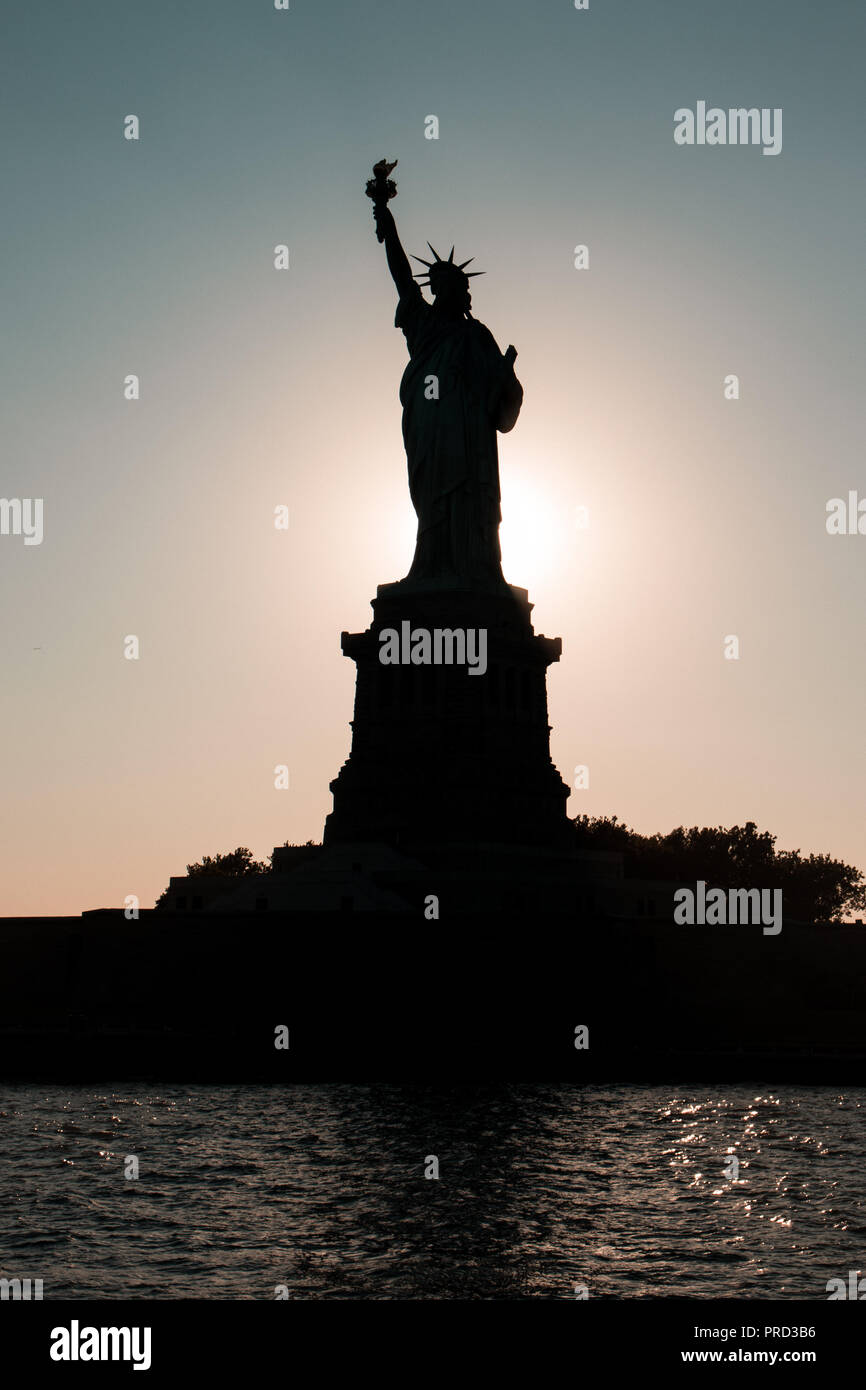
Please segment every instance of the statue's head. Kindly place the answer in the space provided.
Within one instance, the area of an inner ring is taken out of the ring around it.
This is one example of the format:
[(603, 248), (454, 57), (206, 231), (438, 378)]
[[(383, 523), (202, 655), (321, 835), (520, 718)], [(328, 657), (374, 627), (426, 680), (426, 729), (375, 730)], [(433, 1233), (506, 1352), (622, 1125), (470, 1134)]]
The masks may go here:
[(472, 262), (473, 257), (460, 264), (454, 264), (454, 249), (453, 245), (448, 260), (440, 258), (434, 248), (428, 243), (435, 260), (430, 262), (416, 256), (412, 257), (426, 266), (426, 271), (418, 273), (416, 277), (424, 284), (429, 285), (437, 306), (453, 316), (467, 314), (471, 309), (471, 297), (468, 279), (483, 272), (466, 272), (464, 267)]

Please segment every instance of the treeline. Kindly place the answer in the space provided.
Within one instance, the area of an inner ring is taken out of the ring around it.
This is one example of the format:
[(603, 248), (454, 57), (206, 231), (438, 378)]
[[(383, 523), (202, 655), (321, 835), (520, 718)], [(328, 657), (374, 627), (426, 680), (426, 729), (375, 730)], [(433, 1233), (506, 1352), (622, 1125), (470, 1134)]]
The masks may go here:
[[(578, 849), (621, 852), (627, 877), (669, 881), (685, 886), (704, 880), (709, 887), (782, 889), (785, 916), (806, 921), (838, 921), (863, 915), (866, 908), (866, 880), (861, 870), (825, 854), (803, 856), (800, 851), (776, 851), (776, 837), (750, 821), (741, 827), (680, 827), (665, 834), (641, 835), (614, 817), (592, 817), (584, 815), (573, 820), (575, 839)], [(267, 861), (256, 861), (250, 848), (240, 847), (228, 853), (209, 856), (186, 866), (188, 876), (219, 875), (235, 878), (273, 872), (273, 853)], [(157, 908), (168, 904), (168, 888), (156, 902)]]
[[(289, 847), (288, 840), (285, 846), (277, 847), (270, 855), (268, 861), (256, 861), (253, 857), (253, 852), (248, 847), (239, 847), (227, 853), (219, 853), (213, 856), (205, 856), (199, 861), (186, 865), (186, 874), (190, 877), (209, 875), (224, 876), (232, 879), (272, 872), (274, 856), (279, 848)], [(169, 885), (155, 901), (156, 909), (168, 905)], [(303, 847), (315, 846), (317, 842), (309, 839)]]
[(864, 914), (866, 906), (866, 881), (861, 870), (825, 854), (803, 856), (800, 851), (776, 851), (776, 837), (767, 831), (759, 831), (754, 822), (732, 827), (679, 827), (665, 834), (641, 835), (614, 817), (592, 817), (583, 815), (574, 820), (576, 842), (580, 849), (622, 852), (627, 877), (657, 879), (688, 885), (703, 879), (711, 888), (781, 888), (786, 916), (807, 921), (838, 921)]

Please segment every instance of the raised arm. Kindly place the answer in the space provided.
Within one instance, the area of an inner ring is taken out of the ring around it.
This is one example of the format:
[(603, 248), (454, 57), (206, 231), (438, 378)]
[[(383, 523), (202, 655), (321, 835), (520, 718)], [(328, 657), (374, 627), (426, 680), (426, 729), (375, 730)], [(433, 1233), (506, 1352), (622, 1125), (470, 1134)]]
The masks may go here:
[(374, 208), (374, 216), (378, 232), (384, 242), (388, 266), (399, 295), (403, 297), (415, 283), (409, 261), (399, 239), (395, 222), (387, 203), (375, 203)]

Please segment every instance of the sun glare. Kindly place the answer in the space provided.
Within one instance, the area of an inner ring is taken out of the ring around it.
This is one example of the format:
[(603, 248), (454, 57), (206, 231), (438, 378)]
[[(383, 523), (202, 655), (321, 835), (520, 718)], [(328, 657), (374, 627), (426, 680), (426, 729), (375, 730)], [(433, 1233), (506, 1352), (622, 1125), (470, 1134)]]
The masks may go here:
[(563, 539), (567, 518), (554, 502), (553, 494), (534, 482), (525, 473), (502, 480), (502, 523), (500, 532), (503, 572), (510, 583), (526, 588), (533, 588), (542, 581), (550, 578), (559, 568), (562, 557)]

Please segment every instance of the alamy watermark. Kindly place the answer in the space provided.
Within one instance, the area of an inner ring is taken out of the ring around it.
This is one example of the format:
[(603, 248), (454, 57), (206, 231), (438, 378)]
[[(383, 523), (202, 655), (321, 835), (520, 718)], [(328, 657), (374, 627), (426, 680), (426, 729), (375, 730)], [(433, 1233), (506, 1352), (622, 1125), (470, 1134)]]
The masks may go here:
[(0, 1300), (25, 1301), (41, 1301), (43, 1297), (43, 1279), (17, 1278), (8, 1279), (0, 1277)]
[(689, 108), (678, 108), (674, 114), (674, 140), (679, 145), (763, 145), (762, 154), (766, 156), (776, 156), (782, 151), (782, 108), (731, 108), (727, 110), (714, 107), (707, 108), (707, 102), (699, 100), (694, 111)]
[(41, 545), (43, 538), (43, 498), (23, 498), (0, 498), (0, 535), (5, 536), (9, 535), (24, 536), (24, 545)]
[(113, 1327), (80, 1326), (78, 1319), (72, 1319), (69, 1327), (57, 1326), (51, 1332), (50, 1358), (55, 1361), (120, 1361), (131, 1362), (134, 1371), (147, 1370), (151, 1367), (151, 1353), (152, 1331), (150, 1327), (111, 1326)]
[(825, 1287), (829, 1297), (828, 1301), (841, 1300), (862, 1301), (866, 1300), (866, 1279), (858, 1277), (862, 1271), (849, 1270), (848, 1274), (847, 1289), (844, 1278), (832, 1278), (826, 1283)]
[(467, 665), (469, 675), (484, 675), (487, 669), (487, 629), (436, 629), (412, 628), (409, 620), (403, 620), (399, 632), (393, 628), (383, 629), (379, 635), (380, 644), (379, 661), (385, 665)]
[(711, 925), (762, 924), (764, 935), (777, 935), (782, 929), (782, 889), (731, 889), (711, 888), (708, 893), (706, 882), (699, 879), (695, 888), (678, 888), (674, 894), (674, 920), (677, 924), (694, 925)]
[(826, 530), (829, 535), (866, 535), (866, 498), (860, 499), (856, 490), (849, 490), (847, 500), (840, 498), (830, 498), (826, 504)]

